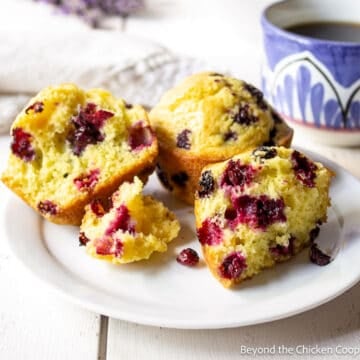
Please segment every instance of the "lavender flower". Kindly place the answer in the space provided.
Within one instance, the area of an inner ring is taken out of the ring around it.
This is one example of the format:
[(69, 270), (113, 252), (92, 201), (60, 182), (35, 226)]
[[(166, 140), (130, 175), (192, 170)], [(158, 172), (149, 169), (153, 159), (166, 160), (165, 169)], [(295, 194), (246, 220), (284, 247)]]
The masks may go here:
[(114, 15), (122, 16), (130, 14), (144, 6), (144, 0), (33, 0), (36, 1), (46, 3), (54, 6), (64, 14), (73, 14), (78, 16), (91, 25), (95, 27), (97, 26), (99, 19), (105, 16)]

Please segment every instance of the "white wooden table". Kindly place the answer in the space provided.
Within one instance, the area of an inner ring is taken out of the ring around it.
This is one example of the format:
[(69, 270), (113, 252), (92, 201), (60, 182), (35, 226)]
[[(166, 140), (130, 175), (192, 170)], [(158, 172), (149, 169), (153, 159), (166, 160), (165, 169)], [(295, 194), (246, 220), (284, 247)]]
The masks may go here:
[[(360, 347), (360, 283), (338, 298), (313, 310), (287, 319), (265, 324), (234, 329), (220, 330), (185, 331), (143, 326), (105, 317), (80, 308), (60, 298), (26, 271), (10, 253), (4, 234), (4, 222), (9, 220), (3, 217), (0, 221), (0, 360), (87, 359), (158, 359), (208, 359), (239, 359), (244, 345), (249, 349), (269, 347), (273, 345), (291, 347), (302, 345), (306, 347)], [(191, 1), (149, 0), (150, 10), (136, 17), (125, 19), (120, 26), (126, 32), (148, 37), (184, 54), (206, 58), (216, 64), (229, 66), (236, 75), (257, 84), (261, 50), (260, 29), (258, 23), (259, 12), (269, 0), (246, 1), (232, 0), (206, 0)], [(326, 147), (304, 141), (298, 134), (295, 138), (295, 144), (317, 152), (340, 164), (360, 179), (360, 148), (348, 149)], [(9, 144), (9, 136), (1, 136), (0, 141), (0, 171), (4, 168)], [(0, 193), (6, 195), (0, 199), (0, 211), (6, 204), (9, 192), (0, 184)], [(304, 359), (325, 357), (307, 355), (305, 350), (305, 355), (293, 355)], [(263, 355), (262, 359), (287, 358), (277, 355)], [(337, 355), (333, 358), (345, 359), (349, 357)]]

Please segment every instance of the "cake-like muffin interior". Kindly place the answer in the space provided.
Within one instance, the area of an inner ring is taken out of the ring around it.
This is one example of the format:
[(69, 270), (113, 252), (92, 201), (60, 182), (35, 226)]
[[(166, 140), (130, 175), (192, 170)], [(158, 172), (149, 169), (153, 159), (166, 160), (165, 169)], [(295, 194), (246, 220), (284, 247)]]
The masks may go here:
[(140, 106), (127, 105), (124, 100), (114, 98), (109, 92), (99, 89), (85, 91), (72, 84), (65, 84), (57, 87), (49, 87), (41, 91), (18, 116), (13, 124), (11, 132), (12, 138), (11, 151), (7, 168), (2, 177), (4, 183), (47, 219), (59, 223), (80, 224), (84, 206), (95, 196), (109, 196), (124, 180), (128, 179), (152, 166), (157, 153), (157, 141), (150, 128), (146, 111)]
[(215, 277), (226, 287), (231, 286), (255, 275), (265, 268), (271, 267), (277, 262), (287, 260), (313, 241), (319, 232), (319, 226), (327, 219), (327, 208), (330, 204), (329, 187), (332, 173), (321, 164), (313, 161), (298, 151), (281, 147), (262, 147), (234, 157), (227, 161), (209, 166), (203, 170), (200, 180), (200, 189), (196, 196), (195, 209), (197, 232), (207, 264)]
[(81, 244), (86, 245), (87, 252), (94, 257), (109, 261), (115, 264), (123, 264), (149, 258), (153, 252), (166, 252), (167, 244), (177, 236), (180, 229), (180, 225), (174, 214), (167, 209), (162, 203), (147, 195), (142, 194), (143, 183), (136, 177), (133, 182), (124, 182), (112, 196), (110, 207), (107, 211), (100, 202), (94, 201), (86, 207), (86, 212), (81, 225), (79, 238)]

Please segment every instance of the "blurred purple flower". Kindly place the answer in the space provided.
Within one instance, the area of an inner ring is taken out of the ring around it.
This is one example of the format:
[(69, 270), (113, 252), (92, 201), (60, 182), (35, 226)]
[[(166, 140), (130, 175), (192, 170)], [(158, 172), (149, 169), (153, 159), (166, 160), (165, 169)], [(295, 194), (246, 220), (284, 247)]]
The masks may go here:
[(53, 5), (59, 9), (63, 14), (73, 14), (78, 16), (88, 23), (95, 27), (97, 26), (99, 20), (104, 16), (117, 15), (122, 16), (130, 14), (144, 6), (144, 0), (35, 0), (33, 1), (41, 2)]

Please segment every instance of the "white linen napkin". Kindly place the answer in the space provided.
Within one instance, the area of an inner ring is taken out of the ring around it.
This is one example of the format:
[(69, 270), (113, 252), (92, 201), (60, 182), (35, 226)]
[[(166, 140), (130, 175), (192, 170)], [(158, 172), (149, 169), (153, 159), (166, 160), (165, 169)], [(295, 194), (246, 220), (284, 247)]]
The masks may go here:
[[(106, 30), (93, 30), (73, 19), (69, 20), (65, 17), (56, 18), (54, 27), (54, 16), (36, 4), (19, 1), (18, 5), (7, 8), (8, 14), (3, 15), (4, 4), (0, 5), (0, 62), (1, 66), (0, 77), (0, 132), (8, 131), (10, 124), (29, 98), (44, 87), (65, 82), (73, 82), (84, 88), (102, 87), (125, 99), (129, 102), (138, 103), (150, 106), (156, 102), (164, 91), (189, 74), (206, 69), (206, 64), (202, 61), (176, 56), (162, 46), (147, 40), (133, 37), (117, 31)], [(16, 26), (7, 19), (16, 16), (15, 11), (19, 11), (19, 3), (25, 6), (27, 15)], [(36, 25), (36, 19), (41, 16), (40, 25)], [(27, 23), (31, 18), (33, 26)], [(9, 4), (10, 0), (2, 0)]]

